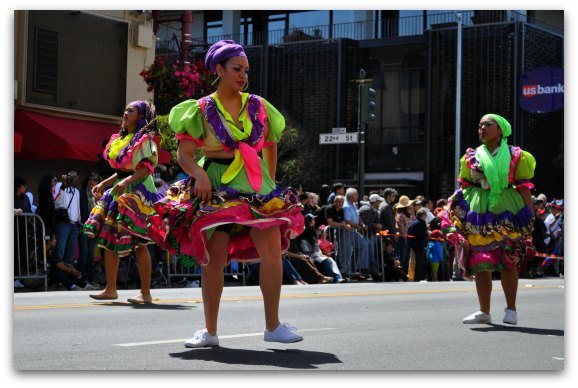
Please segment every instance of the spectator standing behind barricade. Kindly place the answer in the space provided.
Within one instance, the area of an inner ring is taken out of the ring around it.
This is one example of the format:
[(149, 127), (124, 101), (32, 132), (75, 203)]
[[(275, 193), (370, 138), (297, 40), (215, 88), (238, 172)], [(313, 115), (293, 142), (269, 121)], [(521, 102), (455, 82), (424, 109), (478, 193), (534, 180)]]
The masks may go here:
[[(92, 284), (94, 275), (94, 257), (96, 245), (95, 244), (95, 240), (87, 237), (85, 233), (80, 233), (78, 241), (80, 253), (78, 264), (80, 271), (86, 281)], [(102, 177), (96, 172), (91, 172), (84, 180), (80, 192), (80, 201), (81, 223), (85, 223), (89, 219), (90, 212), (95, 205), (95, 198), (92, 192), (93, 188), (102, 181)]]
[(301, 213), (304, 215), (305, 215), (312, 212), (309, 205), (309, 196), (307, 192), (303, 192), (298, 197), (302, 207)]
[(333, 278), (333, 283), (344, 282), (343, 278), (336, 262), (330, 257), (323, 254), (318, 244), (318, 235), (316, 225), (316, 216), (310, 213), (305, 216), (305, 231), (296, 239), (299, 243), (299, 246), (302, 253), (312, 258), (317, 269), (324, 275)]
[(78, 172), (74, 170), (68, 170), (66, 174), (61, 176), (61, 181), (55, 185), (53, 194), (56, 208), (56, 214), (55, 225), (57, 244), (55, 251), (55, 258), (68, 264), (73, 264), (73, 258), (75, 253), (79, 235), (81, 218), (80, 205), (80, 194), (77, 188), (79, 184), (79, 179)]
[[(23, 217), (14, 217), (14, 276), (20, 275), (20, 268), (26, 268), (28, 263), (27, 246), (28, 238), (32, 228), (26, 226), (28, 221)], [(15, 215), (19, 215), (25, 213), (31, 213), (31, 205), (28, 197), (26, 194), (26, 182), (21, 176), (15, 176), (15, 192), (14, 203)], [(14, 285), (20, 287), (20, 283), (18, 280)]]
[(147, 217), (153, 210), (153, 204), (161, 198), (156, 189), (152, 175), (158, 160), (157, 146), (153, 138), (157, 131), (155, 106), (147, 101), (133, 101), (126, 106), (119, 133), (113, 135), (104, 152), (104, 156), (116, 172), (108, 178), (93, 187), (93, 193), (98, 200), (83, 228), (88, 237), (96, 239), (96, 245), (105, 250), (106, 287), (102, 293), (89, 295), (91, 298), (99, 300), (113, 300), (118, 298), (117, 289), (117, 280), (119, 257), (128, 256), (135, 249), (141, 286), (140, 294), (127, 300), (131, 303), (152, 303), (150, 291), (151, 273), (151, 259), (146, 245), (153, 243), (147, 232)]
[(329, 196), (331, 192), (330, 186), (323, 184), (320, 189), (318, 199), (318, 204), (319, 206), (315, 213), (316, 217), (316, 225), (319, 227), (323, 225), (327, 225), (327, 220), (325, 216), (325, 211), (328, 205), (327, 202)]
[(529, 181), (534, 175), (536, 161), (531, 154), (517, 147), (508, 145), (507, 139), (512, 133), (511, 125), (505, 118), (495, 114), (486, 114), (480, 120), (478, 126), (478, 134), (481, 145), (474, 149), (469, 148), (461, 159), (458, 181), (462, 186), (449, 198), (447, 210), (441, 213), (442, 229), (446, 235), (446, 240), (456, 247), (456, 255), (466, 272), (467, 277), (475, 276), (476, 288), (480, 310), (463, 319), (464, 324), (492, 323), (490, 312), (492, 288), (492, 272), (498, 270), (507, 305), (502, 322), (513, 325), (517, 324), (516, 298), (518, 287), (518, 275), (517, 264), (522, 260), (532, 257), (535, 252), (531, 239), (531, 230), (533, 226), (533, 205), (530, 190), (535, 186)]
[(319, 200), (318, 202), (319, 206), (323, 207), (323, 206), (327, 205), (328, 200), (329, 196), (331, 193), (331, 188), (326, 184), (322, 184), (319, 190)]
[(435, 217), (433, 213), (434, 209), (435, 209), (434, 204), (432, 199), (428, 198), (424, 198), (423, 196), (419, 196), (422, 202), (422, 206), (426, 211), (426, 223), (428, 226)]
[(402, 195), (397, 203), (393, 206), (396, 213), (396, 225), (398, 233), (398, 241), (399, 255), (403, 268), (406, 273), (408, 272), (410, 250), (409, 252), (408, 230), (411, 220), (411, 214), (409, 208), (413, 205), (413, 201), (409, 199), (409, 197)]
[(314, 214), (315, 215), (319, 209), (319, 197), (316, 193), (310, 192), (308, 192), (309, 199), (309, 203), (310, 213)]
[(335, 197), (333, 204), (327, 206), (325, 215), (329, 226), (335, 230), (335, 241), (338, 249), (337, 261), (344, 279), (349, 279), (349, 275), (351, 271), (351, 251), (347, 248), (348, 255), (345, 254), (347, 249), (343, 248), (347, 241), (345, 236), (346, 232), (353, 230), (351, 226), (345, 222), (343, 207), (345, 199), (341, 194)]
[(394, 250), (394, 243), (392, 239), (388, 238), (384, 238), (384, 277), (386, 282), (393, 281), (407, 281), (409, 278), (403, 269), (399, 260), (399, 256), (397, 256)]
[(342, 183), (334, 183), (332, 187), (332, 191), (328, 198), (327, 199), (327, 205), (331, 205), (334, 201), (336, 196), (341, 195), (341, 196), (345, 196), (346, 190), (346, 186)]
[(358, 269), (365, 278), (368, 274), (377, 272), (377, 266), (375, 256), (370, 257), (368, 243), (366, 237), (364, 236), (367, 232), (367, 227), (360, 218), (356, 204), (359, 198), (358, 191), (354, 188), (347, 188), (345, 202), (343, 208), (345, 222), (354, 228), (352, 231), (346, 233), (346, 242), (344, 249), (349, 249), (355, 259), (357, 259), (357, 266), (353, 265), (352, 270)]
[[(548, 245), (548, 250), (551, 255), (560, 255), (563, 250), (563, 245), (561, 245), (562, 241), (563, 221), (564, 199), (554, 199), (549, 205), (551, 213), (545, 218), (545, 225), (547, 229), (548, 237), (546, 240)], [(547, 260), (547, 264), (546, 268), (552, 273), (558, 277), (560, 274), (560, 265), (561, 260)]]
[(421, 208), (416, 212), (416, 220), (412, 222), (408, 229), (408, 235), (414, 236), (408, 240), (415, 257), (415, 270), (414, 281), (418, 282), (426, 279), (427, 263), (426, 250), (428, 243), (428, 231), (425, 219), (427, 213), (425, 209)]
[(428, 243), (428, 259), (430, 270), (431, 278), (430, 276), (431, 281), (438, 281), (438, 274), (441, 265), (444, 261), (444, 256), (443, 235), (440, 230), (441, 226), (439, 218), (435, 217), (429, 224), (430, 230), (430, 239)]
[(376, 234), (382, 230), (382, 226), (380, 220), (379, 208), (384, 199), (377, 194), (373, 193), (368, 197), (369, 202), (363, 205), (359, 210), (359, 216), (363, 223), (367, 228), (367, 238), (369, 259), (374, 261), (374, 265), (372, 267), (371, 275), (373, 281), (381, 281), (381, 275), (378, 270), (377, 263), (377, 253), (378, 251), (377, 238)]

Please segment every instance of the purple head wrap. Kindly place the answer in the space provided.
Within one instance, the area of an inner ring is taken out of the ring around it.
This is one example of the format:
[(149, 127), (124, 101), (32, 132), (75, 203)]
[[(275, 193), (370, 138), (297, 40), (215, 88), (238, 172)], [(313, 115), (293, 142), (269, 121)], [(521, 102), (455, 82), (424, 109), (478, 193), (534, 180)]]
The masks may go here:
[(247, 58), (243, 47), (231, 40), (222, 40), (213, 44), (209, 49), (206, 54), (205, 59), (205, 65), (212, 73), (216, 72), (216, 65), (223, 62), (227, 59), (232, 57), (239, 56)]

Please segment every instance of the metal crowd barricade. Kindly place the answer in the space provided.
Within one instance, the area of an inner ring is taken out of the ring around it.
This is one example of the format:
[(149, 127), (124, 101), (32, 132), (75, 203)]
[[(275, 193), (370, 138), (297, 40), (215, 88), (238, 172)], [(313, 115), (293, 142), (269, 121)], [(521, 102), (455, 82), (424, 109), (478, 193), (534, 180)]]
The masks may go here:
[(14, 271), (14, 280), (37, 279), (44, 279), (44, 289), (48, 292), (48, 278), (46, 252), (45, 227), (44, 223), (41, 217), (35, 214), (29, 213), (24, 213), (20, 215), (15, 215), (14, 222), (14, 233), (15, 239), (14, 252), (15, 256)]
[(351, 275), (356, 275), (360, 274), (361, 270), (370, 269), (369, 245), (366, 231), (361, 232), (356, 230), (347, 230), (330, 226), (326, 226), (323, 232), (323, 239), (330, 241), (334, 244), (334, 259), (338, 264), (341, 272)]
[[(184, 266), (176, 255), (172, 255), (168, 252), (166, 252), (166, 268), (167, 273), (166, 277), (167, 281), (167, 285), (171, 286), (171, 278), (186, 278), (201, 279), (201, 267), (197, 264), (191, 267)], [(224, 272), (224, 276), (242, 277), (242, 286), (246, 286), (246, 263), (232, 260), (230, 264), (226, 265)]]

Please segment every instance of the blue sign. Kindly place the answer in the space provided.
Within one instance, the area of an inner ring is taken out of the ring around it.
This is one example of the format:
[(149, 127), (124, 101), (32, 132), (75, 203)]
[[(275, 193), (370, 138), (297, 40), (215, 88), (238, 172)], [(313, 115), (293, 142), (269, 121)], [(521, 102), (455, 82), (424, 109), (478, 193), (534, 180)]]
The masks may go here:
[(545, 67), (526, 71), (522, 76), (520, 100), (520, 104), (521, 108), (527, 111), (535, 113), (546, 113), (556, 111), (564, 108), (564, 70), (560, 68)]

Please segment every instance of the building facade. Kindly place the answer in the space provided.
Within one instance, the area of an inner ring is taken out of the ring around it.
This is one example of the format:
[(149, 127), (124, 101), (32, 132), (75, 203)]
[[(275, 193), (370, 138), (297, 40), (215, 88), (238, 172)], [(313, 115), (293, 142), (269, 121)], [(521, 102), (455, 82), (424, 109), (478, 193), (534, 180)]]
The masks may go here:
[(360, 82), (369, 83), (376, 93), (374, 119), (366, 128), (364, 181), (365, 193), (391, 186), (408, 195), (425, 194), (435, 198), (446, 197), (455, 189), (456, 93), (457, 12), (462, 15), (462, 81), (459, 149), (477, 146), (477, 124), (483, 113), (492, 112), (507, 116), (513, 127), (512, 144), (521, 146), (534, 154), (538, 163), (535, 181), (538, 191), (547, 193), (551, 197), (564, 197), (563, 165), (564, 111), (560, 109), (545, 113), (525, 111), (520, 105), (523, 76), (527, 71), (543, 67), (563, 69), (564, 58), (563, 11), (412, 11), (317, 10), (312, 11), (153, 11), (158, 54), (191, 59), (202, 58), (210, 44), (221, 39), (232, 39), (246, 46), (251, 68), (251, 92), (264, 96), (279, 108), (287, 118), (288, 124), (298, 130), (298, 155), (304, 162), (308, 172), (301, 177), (306, 190), (318, 191), (320, 184), (341, 181), (351, 185), (359, 185), (359, 148), (357, 144), (335, 145), (319, 145), (319, 134), (329, 132), (336, 127), (345, 127), (349, 133), (358, 130), (358, 89)]
[(117, 132), (127, 102), (140, 99), (153, 99), (153, 94), (146, 91), (147, 86), (139, 75), (140, 71), (154, 60), (155, 44), (152, 27), (153, 20), (150, 12), (136, 11), (104, 11), (28, 10), (14, 12), (15, 41), (14, 74), (14, 124), (15, 134), (21, 143), (20, 149), (15, 149), (15, 175), (24, 176), (33, 191), (43, 175), (48, 173), (61, 174), (70, 168), (78, 169), (82, 176), (95, 169), (98, 153), (102, 151), (102, 145), (112, 133)]

